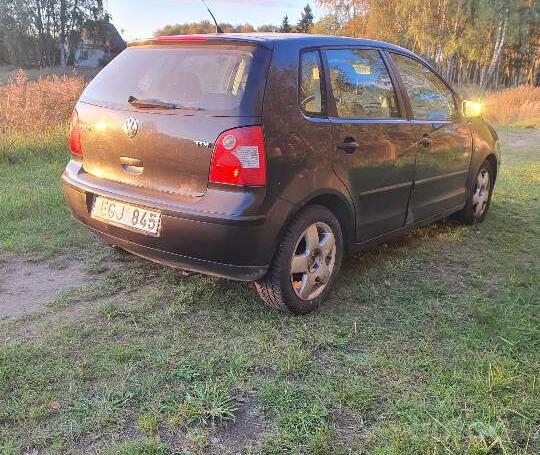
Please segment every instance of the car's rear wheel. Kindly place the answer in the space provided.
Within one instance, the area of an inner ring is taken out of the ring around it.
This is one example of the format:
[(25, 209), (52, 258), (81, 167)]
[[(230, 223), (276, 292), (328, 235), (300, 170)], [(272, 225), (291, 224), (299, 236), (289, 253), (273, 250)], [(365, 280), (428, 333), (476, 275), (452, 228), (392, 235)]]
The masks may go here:
[(463, 209), (457, 213), (457, 217), (463, 222), (470, 225), (476, 224), (482, 222), (486, 217), (491, 201), (493, 191), (495, 171), (490, 161), (486, 159), (480, 167), (474, 180), (472, 186), (467, 203)]
[(326, 207), (314, 205), (306, 208), (288, 226), (268, 272), (264, 278), (256, 283), (257, 291), (265, 303), (272, 308), (294, 314), (305, 314), (315, 310), (330, 292), (341, 265), (343, 254), (343, 238), (340, 224), (334, 215)]

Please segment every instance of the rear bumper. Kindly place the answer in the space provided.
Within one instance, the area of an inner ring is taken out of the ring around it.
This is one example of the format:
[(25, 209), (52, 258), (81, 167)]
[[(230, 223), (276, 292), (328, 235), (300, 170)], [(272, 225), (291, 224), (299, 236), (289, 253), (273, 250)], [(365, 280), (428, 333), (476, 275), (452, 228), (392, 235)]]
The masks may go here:
[[(191, 207), (182, 208), (182, 201), (172, 205), (169, 195), (166, 204), (159, 200), (153, 201), (137, 198), (138, 190), (134, 187), (129, 194), (119, 191), (116, 183), (111, 183), (104, 186), (102, 179), (99, 185), (91, 185), (90, 181), (80, 178), (80, 168), (71, 163), (62, 177), (64, 196), (74, 218), (94, 231), (106, 241), (147, 259), (174, 267), (241, 281), (252, 281), (264, 276), (268, 268), (281, 228), (291, 208), (288, 202), (279, 199), (267, 215), (240, 216), (214, 213), (197, 212)], [(160, 237), (153, 237), (102, 222), (91, 217), (91, 210), (96, 194), (128, 203), (159, 210), (162, 215)]]
[(79, 219), (79, 221), (89, 227), (106, 242), (119, 247), (131, 253), (154, 262), (167, 265), (171, 267), (184, 269), (205, 274), (241, 281), (252, 281), (263, 277), (266, 273), (268, 266), (237, 266), (230, 264), (221, 263), (204, 260), (156, 249), (131, 242), (122, 238), (116, 237), (97, 230), (87, 225)]

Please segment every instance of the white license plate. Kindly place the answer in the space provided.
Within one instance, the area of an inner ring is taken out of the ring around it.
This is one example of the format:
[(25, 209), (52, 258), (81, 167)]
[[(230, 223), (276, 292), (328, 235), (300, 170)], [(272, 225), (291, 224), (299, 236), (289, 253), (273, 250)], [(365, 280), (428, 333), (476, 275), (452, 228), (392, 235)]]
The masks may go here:
[(155, 211), (109, 199), (97, 195), (91, 213), (92, 218), (98, 219), (117, 226), (124, 227), (134, 230), (143, 232), (148, 235), (159, 236), (161, 224), (161, 214)]

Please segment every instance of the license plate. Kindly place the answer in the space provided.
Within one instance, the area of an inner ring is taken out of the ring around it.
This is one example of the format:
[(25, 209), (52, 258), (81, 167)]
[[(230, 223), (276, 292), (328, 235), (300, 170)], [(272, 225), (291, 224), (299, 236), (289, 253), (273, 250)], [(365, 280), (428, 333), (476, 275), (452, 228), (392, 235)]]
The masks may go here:
[(118, 226), (142, 232), (148, 235), (159, 236), (161, 224), (161, 214), (155, 211), (109, 199), (97, 195), (91, 213), (92, 218), (93, 218)]

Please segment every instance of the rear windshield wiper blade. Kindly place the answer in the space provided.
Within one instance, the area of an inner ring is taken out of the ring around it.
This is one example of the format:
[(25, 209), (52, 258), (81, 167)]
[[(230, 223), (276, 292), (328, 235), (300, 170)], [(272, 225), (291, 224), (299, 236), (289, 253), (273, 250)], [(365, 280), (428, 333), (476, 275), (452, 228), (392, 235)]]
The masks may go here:
[(138, 99), (133, 96), (129, 96), (128, 101), (133, 106), (141, 108), (156, 109), (168, 109), (191, 110), (200, 111), (204, 110), (203, 108), (190, 106), (186, 106), (174, 103), (169, 103), (154, 99)]

